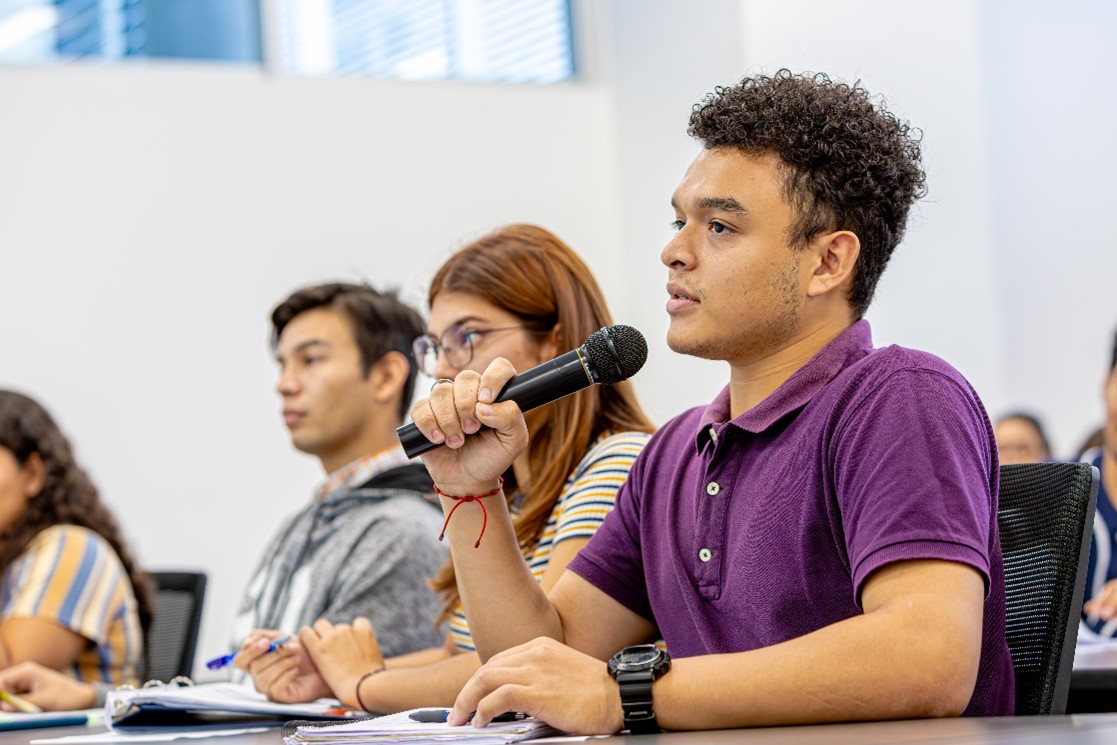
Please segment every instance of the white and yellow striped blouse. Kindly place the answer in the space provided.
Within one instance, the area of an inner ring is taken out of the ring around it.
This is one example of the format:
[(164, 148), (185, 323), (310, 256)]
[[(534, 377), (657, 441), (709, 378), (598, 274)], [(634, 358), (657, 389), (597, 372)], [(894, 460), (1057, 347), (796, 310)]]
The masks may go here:
[[(525, 556), (536, 581), (540, 581), (547, 567), (554, 547), (563, 541), (575, 538), (590, 539), (613, 506), (617, 491), (627, 478), (633, 463), (648, 441), (650, 435), (638, 432), (623, 432), (598, 439), (570, 475), (537, 543)], [(463, 609), (459, 601), (453, 612), (450, 621), (450, 633), (457, 648), (468, 653), (475, 650)]]
[(0, 620), (15, 618), (35, 618), (52, 622), (86, 638), (90, 643), (67, 672), (82, 681), (117, 684), (134, 681), (143, 638), (131, 582), (115, 551), (102, 536), (86, 528), (70, 525), (56, 525), (40, 532), (6, 570), (0, 583)]

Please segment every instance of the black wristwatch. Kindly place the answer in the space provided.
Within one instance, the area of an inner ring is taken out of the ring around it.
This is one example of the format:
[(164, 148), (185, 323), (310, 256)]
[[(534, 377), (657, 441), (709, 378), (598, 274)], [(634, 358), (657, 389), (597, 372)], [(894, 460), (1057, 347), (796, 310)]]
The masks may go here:
[(625, 728), (633, 734), (644, 734), (660, 732), (654, 713), (652, 699), (652, 683), (670, 670), (670, 658), (668, 654), (654, 645), (649, 644), (625, 647), (608, 662), (609, 673), (615, 678), (619, 687)]

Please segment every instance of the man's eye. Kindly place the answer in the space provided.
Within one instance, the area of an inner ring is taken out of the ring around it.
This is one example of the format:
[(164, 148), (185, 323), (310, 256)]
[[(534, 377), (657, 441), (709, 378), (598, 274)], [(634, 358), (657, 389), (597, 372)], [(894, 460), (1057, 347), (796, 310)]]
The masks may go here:
[(710, 229), (712, 233), (718, 234), (722, 234), (731, 232), (729, 228), (723, 224), (716, 222), (710, 222)]
[(671, 229), (677, 232), (681, 230), (685, 225), (685, 221), (677, 219), (670, 223)]

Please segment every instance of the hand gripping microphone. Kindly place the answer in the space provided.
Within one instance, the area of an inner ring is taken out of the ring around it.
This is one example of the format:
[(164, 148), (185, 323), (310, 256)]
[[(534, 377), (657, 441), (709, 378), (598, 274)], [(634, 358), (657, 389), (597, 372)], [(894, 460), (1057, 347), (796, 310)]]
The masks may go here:
[[(579, 391), (595, 384), (614, 384), (626, 380), (641, 369), (647, 358), (647, 344), (642, 334), (635, 328), (625, 325), (616, 325), (600, 329), (589, 336), (582, 346), (511, 378), (495, 399), (497, 403), (512, 400), (525, 412)], [(426, 439), (412, 422), (397, 428), (397, 435), (408, 457), (412, 458), (440, 446)]]

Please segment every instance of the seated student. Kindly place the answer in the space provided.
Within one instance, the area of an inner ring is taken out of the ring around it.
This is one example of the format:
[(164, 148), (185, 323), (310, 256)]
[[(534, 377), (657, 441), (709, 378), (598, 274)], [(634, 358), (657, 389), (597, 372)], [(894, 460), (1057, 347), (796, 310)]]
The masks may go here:
[(151, 579), (139, 572), (116, 523), (85, 471), (75, 461), (71, 446), (47, 411), (31, 398), (9, 390), (0, 390), (0, 669), (31, 660), (81, 681), (113, 684), (137, 682), (137, 665), (152, 611)]
[(1041, 462), (1052, 459), (1052, 451), (1042, 426), (1037, 417), (1025, 412), (1013, 412), (999, 418), (995, 423), (994, 430), (1000, 465)]
[[(1005, 636), (1005, 592), (996, 518), (999, 475), (991, 425), (977, 394), (958, 372), (933, 355), (895, 346), (874, 349), (864, 311), (924, 182), (915, 132), (875, 103), (863, 88), (784, 71), (715, 90), (691, 115), (690, 132), (704, 144), (673, 195), (676, 234), (660, 254), (667, 271), (668, 343), (675, 351), (729, 362), (729, 384), (709, 406), (689, 410), (660, 429), (637, 460), (612, 512), (548, 594), (529, 581), (504, 501), (490, 499), (485, 540), (474, 550), (482, 515), (459, 508), (447, 527), (458, 583), (483, 666), (462, 689), (448, 721), (483, 726), (504, 711), (525, 712), (576, 735), (834, 721), (1013, 713), (1015, 680)], [(531, 440), (515, 401), (493, 402), (513, 367), (499, 358), (481, 372), (464, 371), (411, 408), (422, 434), (447, 444), (422, 456), (441, 493), (462, 496), (488, 493)], [(661, 634), (673, 659), (647, 644)]]
[[(413, 349), (425, 372), (436, 379), (435, 387), (451, 389), (462, 371), (479, 372), (500, 356), (522, 372), (581, 345), (591, 333), (612, 322), (603, 296), (588, 268), (573, 251), (549, 231), (530, 225), (508, 225), (454, 253), (435, 275), (428, 294), (431, 312), (428, 334), (417, 337)], [(594, 386), (524, 415), (532, 443), (503, 469), (505, 489), (511, 503), (518, 560), (545, 591), (553, 587), (572, 558), (585, 545), (612, 506), (615, 494), (653, 428), (641, 410), (629, 382), (611, 386)], [(291, 700), (297, 695), (334, 695), (348, 705), (384, 713), (427, 705), (450, 705), (479, 664), (458, 592), (453, 564), (448, 562), (432, 583), (444, 598), (441, 620), (450, 618), (450, 632), (443, 645), (414, 654), (394, 657), (385, 654), (377, 640), (380, 629), (363, 618), (339, 626), (321, 620), (299, 634), (301, 645), (290, 643), (277, 652), (265, 653), (266, 642), (239, 655), (236, 664), (252, 674), (258, 689), (278, 700)], [(464, 505), (460, 511), (480, 508)]]
[[(422, 464), (408, 462), (395, 433), (409, 407), (417, 372), (412, 362), (412, 340), (425, 331), (419, 314), (390, 293), (382, 293), (364, 284), (328, 283), (296, 290), (272, 311), (272, 341), (279, 368), (278, 390), (284, 421), (296, 450), (316, 456), (327, 476), (306, 505), (280, 529), (265, 552), (246, 590), (232, 636), (238, 646), (256, 628), (280, 628), (293, 631), (322, 617), (343, 622), (363, 614), (374, 619), (387, 655), (419, 651), (440, 641), (432, 620), (437, 615), (438, 601), (426, 581), (446, 561), (446, 548), (436, 540), (442, 517), (432, 501), (432, 484)], [(19, 683), (50, 702), (94, 700), (95, 691), (74, 688), (32, 665), (13, 673)]]
[(1115, 334), (1110, 367), (1103, 386), (1103, 394), (1106, 410), (1106, 417), (1100, 445), (1083, 453), (1079, 461), (1092, 464), (1100, 470), (1100, 480), (1084, 597), (1083, 613), (1086, 624), (1094, 631), (1104, 636), (1117, 636), (1117, 334)]

